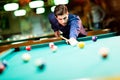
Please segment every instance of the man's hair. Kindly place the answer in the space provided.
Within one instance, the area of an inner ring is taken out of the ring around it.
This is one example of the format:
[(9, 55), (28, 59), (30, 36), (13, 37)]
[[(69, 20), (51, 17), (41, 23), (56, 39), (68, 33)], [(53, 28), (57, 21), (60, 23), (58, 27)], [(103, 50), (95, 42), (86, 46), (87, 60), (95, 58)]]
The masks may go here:
[(68, 8), (63, 4), (59, 4), (61, 5), (57, 5), (55, 8), (54, 13), (57, 18), (58, 15), (62, 15), (68, 12)]

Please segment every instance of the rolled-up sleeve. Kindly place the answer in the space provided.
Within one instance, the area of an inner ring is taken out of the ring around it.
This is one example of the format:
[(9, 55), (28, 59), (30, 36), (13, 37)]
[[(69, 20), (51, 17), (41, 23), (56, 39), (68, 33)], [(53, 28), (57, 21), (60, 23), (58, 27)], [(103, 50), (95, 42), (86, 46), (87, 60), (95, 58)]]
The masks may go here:
[(83, 28), (82, 22), (79, 16), (74, 16), (74, 18), (71, 18), (70, 23), (70, 33), (69, 38), (75, 38), (75, 39), (81, 36), (86, 36), (87, 35), (87, 31), (86, 33), (84, 26)]
[(82, 20), (73, 20), (70, 25), (70, 33), (69, 37), (72, 38), (72, 37), (76, 39), (80, 33), (80, 30), (82, 26), (83, 28), (81, 21)]

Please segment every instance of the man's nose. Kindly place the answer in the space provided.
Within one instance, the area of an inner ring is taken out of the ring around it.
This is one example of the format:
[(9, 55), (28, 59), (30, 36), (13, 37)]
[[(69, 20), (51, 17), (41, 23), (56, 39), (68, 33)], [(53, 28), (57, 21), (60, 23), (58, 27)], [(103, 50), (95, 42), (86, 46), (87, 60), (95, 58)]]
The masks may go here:
[(62, 23), (65, 23), (65, 20), (63, 18)]

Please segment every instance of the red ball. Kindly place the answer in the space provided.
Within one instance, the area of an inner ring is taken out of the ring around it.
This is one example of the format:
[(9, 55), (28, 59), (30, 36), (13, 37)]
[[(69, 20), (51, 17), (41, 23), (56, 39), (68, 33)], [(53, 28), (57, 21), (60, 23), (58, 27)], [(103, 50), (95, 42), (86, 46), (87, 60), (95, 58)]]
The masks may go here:
[(5, 67), (1, 62), (0, 64), (0, 73), (2, 73), (4, 71)]
[(26, 50), (29, 51), (31, 50), (31, 46), (26, 46)]
[(50, 42), (49, 45), (50, 48), (53, 48), (55, 46), (53, 42)]

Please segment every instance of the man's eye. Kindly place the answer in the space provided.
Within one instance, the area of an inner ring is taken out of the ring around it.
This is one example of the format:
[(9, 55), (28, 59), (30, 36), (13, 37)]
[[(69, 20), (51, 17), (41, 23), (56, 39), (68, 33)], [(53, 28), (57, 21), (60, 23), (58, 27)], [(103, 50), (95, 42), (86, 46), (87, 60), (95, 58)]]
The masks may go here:
[(64, 21), (66, 18), (68, 17), (64, 17)]

